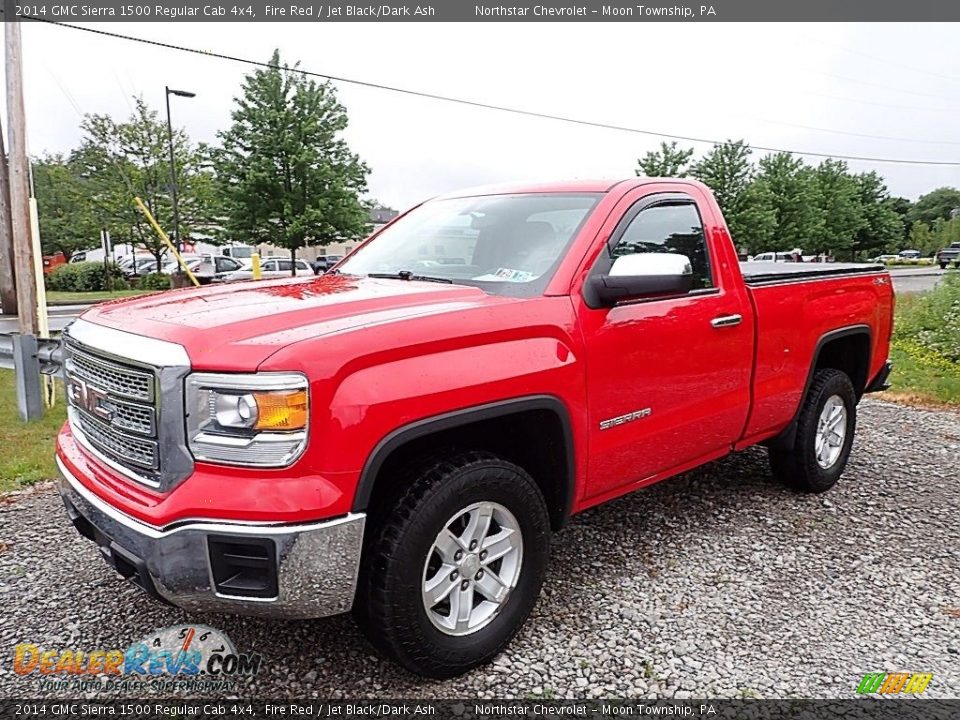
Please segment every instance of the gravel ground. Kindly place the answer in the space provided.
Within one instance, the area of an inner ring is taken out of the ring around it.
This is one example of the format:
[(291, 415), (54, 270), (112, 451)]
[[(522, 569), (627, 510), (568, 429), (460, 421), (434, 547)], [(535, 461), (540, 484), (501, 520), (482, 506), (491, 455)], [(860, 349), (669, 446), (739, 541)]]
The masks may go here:
[[(926, 696), (960, 698), (960, 485), (957, 470), (960, 416), (868, 400), (862, 405), (860, 430), (848, 470), (837, 488), (823, 496), (796, 495), (771, 481), (763, 450), (750, 450), (579, 516), (555, 539), (548, 581), (534, 614), (506, 652), (488, 666), (446, 683), (420, 680), (375, 655), (347, 616), (302, 623), (274, 622), (217, 615), (194, 615), (190, 619), (225, 630), (240, 650), (264, 654), (262, 672), (237, 692), (255, 697), (549, 697), (851, 697), (863, 673), (885, 671), (934, 672)], [(92, 545), (69, 526), (51, 486), (43, 486), (0, 503), (0, 648), (7, 658), (0, 665), (0, 697), (36, 695), (36, 680), (12, 673), (12, 645), (26, 641), (49, 647), (124, 647), (153, 629), (185, 621), (185, 613), (156, 604), (114, 576)]]

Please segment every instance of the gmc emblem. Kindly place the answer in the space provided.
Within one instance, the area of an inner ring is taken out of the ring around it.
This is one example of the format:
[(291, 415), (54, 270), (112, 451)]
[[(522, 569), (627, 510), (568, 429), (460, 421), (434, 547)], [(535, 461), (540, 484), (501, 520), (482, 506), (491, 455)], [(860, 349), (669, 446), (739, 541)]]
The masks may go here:
[(72, 404), (85, 410), (96, 417), (108, 423), (112, 421), (113, 415), (113, 410), (109, 403), (106, 393), (90, 386), (79, 379), (72, 377), (67, 382), (66, 389), (68, 397)]

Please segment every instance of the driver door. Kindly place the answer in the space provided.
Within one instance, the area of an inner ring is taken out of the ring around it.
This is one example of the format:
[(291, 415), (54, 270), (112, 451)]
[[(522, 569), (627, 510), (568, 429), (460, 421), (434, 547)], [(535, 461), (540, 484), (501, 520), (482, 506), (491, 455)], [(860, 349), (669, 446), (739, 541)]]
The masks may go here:
[[(694, 195), (675, 191), (648, 194), (633, 202), (622, 213), (613, 215), (610, 239), (591, 274), (609, 272), (617, 258), (644, 253), (679, 253), (688, 257), (693, 271), (693, 288), (688, 292), (620, 301), (612, 307), (582, 308), (589, 394), (590, 460), (587, 496), (615, 495), (632, 485), (643, 485), (726, 453), (742, 432), (748, 413), (753, 347), (753, 323), (744, 289), (728, 271), (732, 250), (711, 246), (704, 228), (717, 225)], [(711, 233), (713, 242), (731, 243), (725, 233)]]

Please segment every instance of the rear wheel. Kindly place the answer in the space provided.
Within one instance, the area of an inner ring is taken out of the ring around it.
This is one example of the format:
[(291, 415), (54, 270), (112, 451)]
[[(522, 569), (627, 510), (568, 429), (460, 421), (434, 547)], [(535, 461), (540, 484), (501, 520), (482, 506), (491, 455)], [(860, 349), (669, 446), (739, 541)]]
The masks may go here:
[(843, 372), (833, 369), (823, 369), (816, 372), (804, 400), (798, 419), (796, 438), (792, 450), (771, 448), (769, 452), (771, 467), (774, 475), (796, 489), (806, 492), (824, 492), (836, 484), (847, 463), (855, 431), (857, 397), (850, 378)]
[(372, 644), (413, 672), (437, 678), (453, 677), (489, 660), (501, 652), (525, 620), (539, 596), (549, 552), (550, 527), (546, 503), (536, 483), (522, 468), (489, 453), (470, 453), (434, 459), (411, 470), (406, 491), (375, 522), (368, 541), (358, 587), (355, 614)]

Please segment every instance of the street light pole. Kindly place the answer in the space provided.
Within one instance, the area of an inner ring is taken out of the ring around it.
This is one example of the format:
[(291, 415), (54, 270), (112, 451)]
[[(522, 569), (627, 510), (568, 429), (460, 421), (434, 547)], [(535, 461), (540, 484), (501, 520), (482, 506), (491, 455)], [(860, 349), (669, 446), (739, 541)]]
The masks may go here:
[[(172, 209), (173, 215), (173, 225), (175, 244), (178, 252), (182, 251), (182, 244), (180, 235), (177, 178), (175, 163), (173, 132), (170, 107), (170, 95), (188, 98), (195, 97), (195, 93), (181, 90), (175, 90), (165, 86), (165, 94), (168, 129), (168, 140), (170, 164)], [(182, 268), (178, 266), (177, 274), (182, 278)]]

